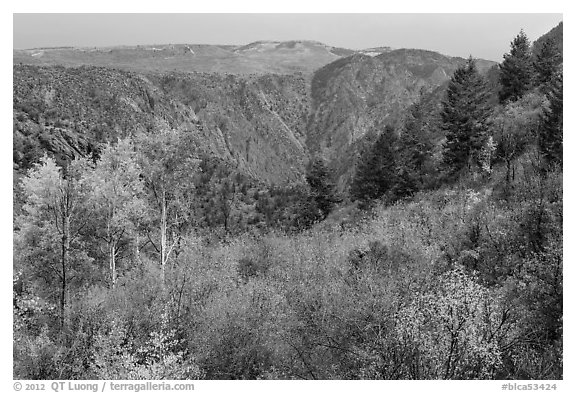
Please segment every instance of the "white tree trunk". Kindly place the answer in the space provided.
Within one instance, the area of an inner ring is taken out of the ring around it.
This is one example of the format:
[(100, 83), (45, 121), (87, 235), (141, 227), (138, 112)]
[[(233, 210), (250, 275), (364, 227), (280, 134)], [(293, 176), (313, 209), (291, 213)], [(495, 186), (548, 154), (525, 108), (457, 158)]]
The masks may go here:
[(112, 242), (109, 251), (110, 266), (111, 280), (111, 286), (113, 290), (115, 287), (116, 282), (117, 278), (116, 269), (116, 265), (115, 256), (116, 250), (115, 245), (113, 240)]
[(162, 193), (161, 210), (162, 208), (161, 215), (161, 224), (160, 222), (161, 238), (160, 250), (161, 258), (161, 275), (162, 285), (166, 284), (165, 283), (165, 270), (167, 259), (167, 222), (166, 201), (165, 192), (163, 189)]

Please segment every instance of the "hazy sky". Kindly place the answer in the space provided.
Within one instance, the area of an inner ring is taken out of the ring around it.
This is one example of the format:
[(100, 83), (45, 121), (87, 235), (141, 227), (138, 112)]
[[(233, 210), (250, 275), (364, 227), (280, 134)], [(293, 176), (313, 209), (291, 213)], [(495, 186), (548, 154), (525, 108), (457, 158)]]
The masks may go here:
[(465, 57), (469, 55), (501, 62), (502, 55), (508, 51), (510, 42), (522, 28), (532, 41), (545, 33), (562, 21), (562, 14), (284, 14), (13, 14), (13, 45), (15, 49), (62, 46), (99, 46), (178, 43), (205, 44), (245, 44), (259, 40), (294, 40), (299, 39), (316, 40), (330, 45), (354, 49), (359, 49), (378, 46), (390, 46), (396, 48), (415, 48), (433, 50), (448, 55)]

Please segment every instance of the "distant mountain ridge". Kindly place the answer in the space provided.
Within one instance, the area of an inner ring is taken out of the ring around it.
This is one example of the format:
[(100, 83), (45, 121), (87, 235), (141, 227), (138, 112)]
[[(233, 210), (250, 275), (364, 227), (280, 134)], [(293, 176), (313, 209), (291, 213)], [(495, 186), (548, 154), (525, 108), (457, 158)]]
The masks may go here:
[(356, 52), (348, 49), (332, 47), (315, 41), (293, 40), (295, 41), (258, 41), (245, 45), (208, 45), (186, 44), (151, 45), (77, 48), (69, 47), (13, 50), (13, 64), (55, 65), (72, 66), (90, 65), (124, 69), (140, 72), (167, 72), (171, 71), (182, 72), (212, 72), (236, 74), (264, 74), (268, 73), (283, 74), (298, 72), (311, 72), (320, 67), (343, 56), (347, 56)]
[(213, 72), (245, 75), (270, 73), (281, 74), (288, 74), (296, 72), (311, 73), (335, 60), (357, 54), (375, 56), (395, 50), (386, 46), (356, 50), (331, 46), (317, 41), (303, 40), (293, 40), (289, 41), (257, 41), (244, 45), (216, 45), (176, 44), (99, 47), (67, 47), (24, 49), (13, 50), (13, 64), (78, 66), (89, 65), (124, 69), (139, 72)]

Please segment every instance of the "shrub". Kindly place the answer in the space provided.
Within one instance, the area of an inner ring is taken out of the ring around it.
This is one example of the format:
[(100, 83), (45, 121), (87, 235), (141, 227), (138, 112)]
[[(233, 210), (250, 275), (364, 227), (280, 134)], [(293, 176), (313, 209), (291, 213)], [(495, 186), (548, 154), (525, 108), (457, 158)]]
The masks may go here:
[(247, 250), (248, 255), (238, 260), (237, 270), (239, 275), (246, 283), (250, 278), (265, 275), (272, 264), (272, 246), (265, 240), (260, 239), (254, 246)]
[(405, 350), (411, 354), (411, 358), (401, 366), (409, 370), (419, 370), (413, 376), (419, 379), (485, 379), (494, 378), (496, 370), (501, 366), (502, 356), (498, 341), (500, 337), (496, 334), (499, 322), (502, 320), (500, 307), (488, 290), (477, 283), (473, 276), (467, 275), (462, 268), (456, 268), (441, 275), (431, 288), (417, 294), (410, 304), (402, 309), (398, 316), (396, 331), (398, 338), (405, 346)]
[(56, 344), (48, 335), (48, 328), (44, 326), (38, 336), (32, 336), (15, 332), (13, 351), (14, 365), (13, 371), (15, 379), (31, 379), (35, 380), (52, 379), (62, 379), (62, 374), (61, 361), (63, 357), (65, 349)]
[(94, 351), (94, 360), (90, 367), (91, 371), (95, 379), (150, 379), (154, 380), (173, 379), (199, 379), (203, 374), (192, 358), (188, 356), (186, 352), (178, 349), (180, 341), (175, 339), (175, 330), (169, 328), (166, 313), (162, 317), (163, 323), (159, 330), (152, 332), (145, 344), (139, 347), (135, 347), (133, 339), (122, 322), (110, 321), (109, 325), (99, 331), (95, 338)]

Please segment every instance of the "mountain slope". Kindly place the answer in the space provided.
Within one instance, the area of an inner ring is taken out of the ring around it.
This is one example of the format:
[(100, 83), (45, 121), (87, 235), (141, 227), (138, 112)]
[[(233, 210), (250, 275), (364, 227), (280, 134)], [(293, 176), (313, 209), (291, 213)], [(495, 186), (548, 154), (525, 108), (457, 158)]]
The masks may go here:
[[(332, 163), (340, 179), (340, 186), (343, 187), (350, 177), (357, 152), (356, 143), (370, 133), (379, 133), (386, 125), (399, 126), (407, 108), (422, 96), (430, 93), (448, 81), (455, 69), (466, 60), (459, 58), (452, 58), (430, 51), (406, 49), (387, 51), (375, 57), (359, 54), (330, 63), (314, 73), (311, 84), (312, 105), (308, 128), (307, 147), (313, 152), (319, 152)], [(481, 72), (485, 72), (495, 63), (479, 59), (478, 66)]]
[(560, 22), (557, 26), (544, 35), (540, 37), (533, 42), (533, 51), (535, 54), (540, 52), (542, 46), (545, 40), (550, 39), (556, 44), (560, 51), (560, 53), (563, 53), (563, 22)]
[(227, 160), (247, 174), (267, 182), (282, 183), (300, 179), (306, 154), (304, 140), (307, 99), (304, 79), (299, 76), (268, 75), (259, 77), (241, 78), (233, 75), (201, 74), (141, 75), (124, 71), (92, 67), (69, 68), (57, 67), (14, 66), (14, 164), (16, 169), (27, 169), (47, 150), (62, 160), (93, 153), (104, 143), (139, 132), (154, 132), (163, 128), (177, 128), (191, 133), (198, 149)]

